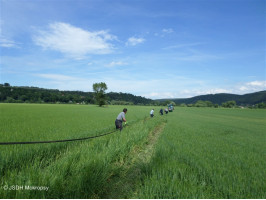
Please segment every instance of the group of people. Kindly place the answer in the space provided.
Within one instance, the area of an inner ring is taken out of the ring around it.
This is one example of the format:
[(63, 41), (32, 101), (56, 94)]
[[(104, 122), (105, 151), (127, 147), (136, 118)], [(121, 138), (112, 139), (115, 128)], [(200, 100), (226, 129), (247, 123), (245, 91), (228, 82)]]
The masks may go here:
[[(117, 119), (116, 117), (115, 123), (116, 129), (120, 129), (120, 131), (121, 131), (123, 127), (122, 124), (124, 121), (126, 126), (127, 121), (126, 123), (126, 120), (125, 116), (127, 112), (127, 108), (124, 108), (122, 112), (118, 114)], [(154, 117), (154, 110), (153, 108), (150, 112), (150, 116), (153, 117)], [(163, 109), (161, 108), (159, 112), (162, 116), (163, 114)], [(167, 113), (168, 115), (168, 109), (166, 108), (164, 110), (166, 115)]]
[[(162, 114), (163, 116), (163, 112), (164, 110), (165, 114), (168, 114), (168, 110), (166, 107), (163, 111), (162, 107), (159, 112), (161, 116)], [(153, 108), (150, 112), (150, 116), (153, 117), (154, 115), (154, 110)]]

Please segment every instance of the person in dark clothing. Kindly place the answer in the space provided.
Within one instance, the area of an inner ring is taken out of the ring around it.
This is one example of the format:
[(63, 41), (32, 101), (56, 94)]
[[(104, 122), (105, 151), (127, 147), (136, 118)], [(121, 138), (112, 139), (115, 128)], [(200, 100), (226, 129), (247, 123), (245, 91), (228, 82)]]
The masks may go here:
[(161, 108), (160, 110), (160, 114), (163, 115), (163, 109)]

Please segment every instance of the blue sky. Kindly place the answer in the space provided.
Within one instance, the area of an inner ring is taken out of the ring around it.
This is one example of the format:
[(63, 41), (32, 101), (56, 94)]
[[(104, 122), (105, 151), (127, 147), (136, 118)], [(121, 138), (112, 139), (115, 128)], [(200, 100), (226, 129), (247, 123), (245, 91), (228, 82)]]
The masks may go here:
[(161, 98), (179, 98), (190, 97), (203, 94), (226, 93), (244, 94), (266, 89), (265, 48), (266, 40), (265, 27), (265, 13), (266, 5), (264, 0), (1, 0), (0, 38), (1, 58), (0, 62), (1, 84), (6, 82), (16, 86), (33, 86), (64, 90), (92, 91), (92, 84), (98, 82), (105, 82), (108, 87), (107, 92), (125, 92), (154, 99)]

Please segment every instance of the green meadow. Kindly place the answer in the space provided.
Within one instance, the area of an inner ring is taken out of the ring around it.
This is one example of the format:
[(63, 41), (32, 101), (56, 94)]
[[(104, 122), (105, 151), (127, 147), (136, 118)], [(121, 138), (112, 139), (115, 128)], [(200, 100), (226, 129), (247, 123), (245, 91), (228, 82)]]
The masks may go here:
[[(176, 107), (174, 111), (160, 117), (159, 112), (160, 107), (138, 106), (126, 106), (128, 110), (126, 116), (128, 123), (121, 132), (117, 131), (109, 135), (89, 140), (59, 143), (16, 145), (0, 145), (0, 198), (164, 198), (266, 198), (265, 170), (266, 142), (266, 110), (258, 109), (190, 108)], [(0, 104), (0, 142), (12, 142), (58, 140), (87, 137), (101, 134), (115, 130), (114, 121), (117, 116), (125, 106), (108, 106), (103, 108), (92, 105)], [(150, 119), (149, 112), (153, 107), (155, 111), (155, 117)]]

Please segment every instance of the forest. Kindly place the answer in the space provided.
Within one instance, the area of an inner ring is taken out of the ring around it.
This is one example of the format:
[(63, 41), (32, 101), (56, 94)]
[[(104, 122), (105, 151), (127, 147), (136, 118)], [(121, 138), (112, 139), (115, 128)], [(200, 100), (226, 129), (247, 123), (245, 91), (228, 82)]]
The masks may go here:
[[(73, 91), (62, 91), (55, 89), (47, 89), (35, 87), (24, 87), (12, 86), (8, 83), (3, 83), (5, 84), (0, 84), (0, 102), (11, 103), (65, 103), (88, 104), (95, 104), (96, 102), (93, 92)], [(110, 92), (106, 94), (107, 98), (107, 104), (120, 105), (148, 105), (156, 103), (155, 101), (140, 96), (136, 96), (128, 93), (122, 93)]]
[[(191, 98), (169, 99), (162, 99), (154, 100), (139, 96), (128, 93), (116, 92), (112, 92), (106, 93), (106, 105), (139, 105), (162, 106), (166, 106), (169, 104), (173, 104), (174, 106), (189, 107), (212, 107), (216, 108), (218, 107), (233, 108), (237, 107), (260, 108), (266, 108), (266, 91), (257, 92), (243, 95), (227, 94), (213, 94), (197, 96)], [(97, 104), (95, 97), (94, 92), (72, 91), (63, 91), (56, 89), (47, 89), (35, 87), (21, 86), (12, 86), (8, 83), (3, 83), (5, 84), (0, 84), (0, 103), (49, 103), (56, 104), (54, 103), (73, 104)]]

